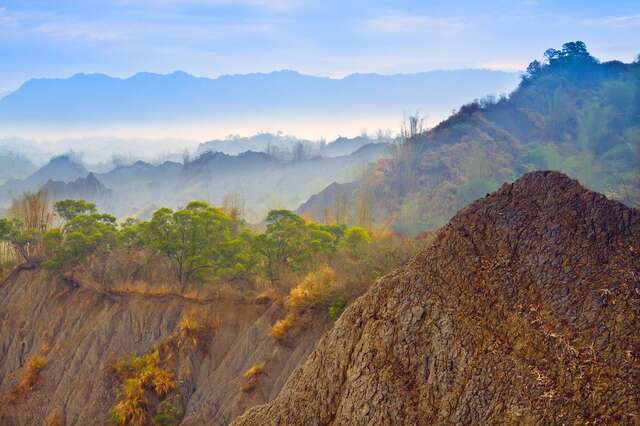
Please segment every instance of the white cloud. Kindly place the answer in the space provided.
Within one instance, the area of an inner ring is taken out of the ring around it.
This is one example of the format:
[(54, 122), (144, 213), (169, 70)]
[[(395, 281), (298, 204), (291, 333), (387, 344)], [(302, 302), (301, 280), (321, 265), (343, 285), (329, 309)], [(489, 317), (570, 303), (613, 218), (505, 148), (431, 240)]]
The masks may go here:
[(367, 20), (364, 23), (362, 27), (366, 32), (377, 35), (400, 35), (426, 32), (448, 34), (458, 32), (466, 27), (465, 22), (459, 18), (447, 18), (416, 15), (394, 12), (389, 12)]
[(607, 17), (592, 19), (585, 20), (581, 23), (588, 26), (602, 27), (613, 28), (631, 28), (640, 27), (640, 13), (635, 15), (619, 16), (611, 17)]

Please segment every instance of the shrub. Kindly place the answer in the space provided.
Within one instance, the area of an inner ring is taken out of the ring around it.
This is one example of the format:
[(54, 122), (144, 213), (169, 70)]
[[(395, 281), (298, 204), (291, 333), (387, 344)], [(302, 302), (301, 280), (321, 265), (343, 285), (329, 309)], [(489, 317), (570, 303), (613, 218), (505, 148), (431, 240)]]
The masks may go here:
[(169, 401), (162, 401), (159, 406), (159, 408), (154, 418), (155, 424), (159, 426), (172, 426), (180, 424), (181, 411)]
[(46, 357), (42, 355), (36, 355), (29, 358), (26, 363), (24, 369), (21, 379), (15, 390), (17, 394), (25, 394), (32, 390), (38, 380), (41, 370), (45, 368), (48, 362)]
[(346, 308), (347, 302), (345, 298), (340, 295), (332, 300), (329, 306), (328, 311), (328, 316), (331, 321), (335, 321), (339, 318)]
[(294, 325), (297, 321), (297, 317), (294, 313), (290, 312), (283, 318), (277, 321), (271, 328), (270, 335), (277, 341), (283, 341), (287, 336), (288, 332)]
[(271, 328), (271, 335), (276, 341), (281, 341), (288, 337), (290, 330), (299, 325), (305, 313), (325, 305), (328, 303), (332, 295), (336, 290), (336, 273), (331, 267), (324, 265), (317, 270), (306, 275), (302, 282), (292, 289), (289, 294), (286, 301), (288, 311), (285, 317), (277, 321)]
[(152, 418), (151, 404), (147, 397), (148, 392), (154, 395), (159, 399), (163, 398), (176, 388), (176, 381), (173, 373), (160, 367), (160, 352), (156, 350), (150, 353), (140, 356), (133, 355), (116, 363), (115, 369), (123, 383), (120, 400), (112, 410), (112, 416), (115, 423), (119, 425), (144, 425), (150, 423)]
[(264, 371), (266, 364), (265, 362), (261, 362), (254, 365), (242, 375), (246, 380), (244, 384), (242, 385), (241, 389), (245, 392), (249, 392), (255, 388), (258, 383), (258, 379), (261, 375), (265, 374)]
[(287, 299), (287, 305), (292, 309), (296, 311), (300, 311), (314, 307), (327, 301), (331, 293), (336, 281), (336, 272), (330, 267), (324, 264), (316, 271), (307, 274), (301, 283), (290, 291), (289, 297)]
[(261, 362), (254, 365), (243, 374), (243, 375), (246, 379), (250, 379), (256, 376), (264, 373), (264, 371), (266, 364), (265, 362)]

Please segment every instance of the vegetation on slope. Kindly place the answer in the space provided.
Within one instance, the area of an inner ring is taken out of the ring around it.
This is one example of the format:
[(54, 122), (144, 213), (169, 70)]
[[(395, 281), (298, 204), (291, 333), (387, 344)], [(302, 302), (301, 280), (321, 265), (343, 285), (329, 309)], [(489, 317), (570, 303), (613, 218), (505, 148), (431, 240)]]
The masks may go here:
[[(630, 205), (637, 205), (640, 201), (640, 61), (628, 65), (617, 61), (601, 63), (589, 54), (583, 42), (565, 43), (561, 50), (549, 49), (545, 54), (545, 60), (531, 62), (517, 90), (507, 97), (497, 99), (490, 97), (462, 106), (459, 111), (430, 131), (420, 132), (419, 120), (415, 120), (404, 136), (391, 159), (379, 161), (359, 182), (359, 186), (351, 196), (369, 200), (376, 223), (382, 223), (392, 218), (394, 231), (411, 234), (441, 226), (459, 209), (475, 199), (495, 190), (503, 182), (513, 181), (524, 173), (534, 170), (556, 170), (578, 179), (586, 186)], [(347, 215), (352, 223), (359, 216), (352, 205)], [(309, 205), (302, 213), (323, 211)], [(336, 206), (323, 206), (331, 210), (340, 208)]]
[(287, 210), (273, 210), (267, 216), (264, 230), (260, 232), (247, 226), (236, 207), (217, 208), (200, 201), (195, 201), (178, 210), (161, 208), (147, 221), (131, 219), (119, 222), (112, 216), (98, 212), (94, 204), (81, 200), (66, 200), (55, 203), (52, 208), (44, 193), (29, 194), (14, 203), (12, 217), (0, 219), (0, 240), (14, 258), (27, 265), (42, 265), (51, 272), (75, 284), (90, 286), (102, 291), (194, 294), (199, 297), (252, 297), (266, 288), (277, 289), (282, 294), (310, 277), (332, 271), (331, 290), (316, 303), (335, 320), (346, 304), (364, 291), (371, 282), (398, 265), (415, 251), (418, 243), (389, 234), (336, 224), (322, 225), (309, 221)]

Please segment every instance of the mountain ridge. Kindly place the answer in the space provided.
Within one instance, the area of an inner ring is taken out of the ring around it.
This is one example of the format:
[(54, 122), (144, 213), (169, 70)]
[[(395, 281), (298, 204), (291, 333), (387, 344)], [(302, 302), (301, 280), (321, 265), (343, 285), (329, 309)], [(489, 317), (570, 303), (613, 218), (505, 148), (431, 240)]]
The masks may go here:
[[(73, 131), (102, 134), (111, 127), (123, 130), (161, 128), (165, 137), (173, 126), (190, 124), (202, 129), (201, 135), (206, 135), (208, 130), (227, 128), (241, 129), (245, 132), (255, 132), (283, 125), (292, 125), (291, 120), (315, 121), (333, 117), (338, 112), (344, 113), (345, 122), (360, 122), (367, 117), (401, 117), (403, 112), (421, 109), (427, 114), (441, 116), (457, 105), (488, 93), (501, 93), (509, 90), (516, 84), (517, 74), (485, 70), (461, 70), (385, 76), (358, 75), (343, 79), (309, 76), (290, 71), (259, 74), (225, 76), (214, 79), (195, 77), (185, 73), (171, 74), (137, 74), (126, 79), (112, 78), (102, 74), (79, 74), (66, 79), (41, 79), (28, 81), (15, 91), (0, 100), (0, 121), (4, 126), (4, 132), (26, 136), (58, 129), (74, 135)], [(244, 129), (249, 124), (253, 129)]]

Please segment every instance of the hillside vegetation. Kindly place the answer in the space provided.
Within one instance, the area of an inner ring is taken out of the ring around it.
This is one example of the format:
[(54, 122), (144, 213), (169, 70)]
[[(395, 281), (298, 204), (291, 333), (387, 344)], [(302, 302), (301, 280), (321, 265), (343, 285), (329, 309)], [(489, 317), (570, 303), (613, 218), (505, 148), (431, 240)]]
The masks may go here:
[[(591, 56), (582, 42), (566, 43), (561, 50), (548, 49), (543, 62), (534, 61), (527, 69), (518, 88), (507, 97), (483, 99), (463, 106), (452, 116), (427, 132), (420, 132), (419, 125), (407, 130), (392, 159), (379, 161), (357, 185), (333, 186), (301, 207), (300, 212), (321, 218), (325, 211), (333, 211), (341, 198), (352, 198), (355, 192), (362, 199), (370, 200), (370, 209), (378, 223), (392, 220), (395, 231), (411, 234), (443, 225), (459, 208), (531, 170), (558, 170), (578, 179), (586, 186), (631, 205), (640, 203), (640, 63), (625, 64), (617, 61), (601, 63)], [(358, 215), (352, 211), (349, 216), (355, 220)]]
[(464, 208), (440, 231), (431, 245), (405, 265), (377, 282), (369, 291), (348, 308), (272, 403), (251, 409), (231, 424), (236, 425), (326, 425), (541, 424), (637, 424), (640, 408), (638, 385), (640, 381), (639, 288), (640, 212), (584, 188), (578, 182), (556, 172), (532, 172)]
[[(250, 228), (241, 217), (238, 204), (229, 203), (220, 209), (196, 200), (179, 209), (160, 208), (147, 221), (131, 219), (119, 222), (113, 216), (99, 212), (94, 204), (81, 200), (65, 200), (52, 203), (43, 192), (27, 194), (12, 204), (8, 217), (0, 219), (1, 290), (0, 358), (7, 360), (0, 369), (0, 424), (17, 424), (57, 422), (68, 425), (97, 418), (101, 424), (139, 425), (156, 424), (212, 424), (224, 424), (247, 407), (272, 399), (293, 370), (313, 346), (316, 340), (373, 281), (401, 264), (426, 241), (411, 241), (387, 234), (344, 225), (319, 225), (287, 210), (271, 210), (262, 229)], [(99, 390), (83, 404), (73, 388)], [(34, 403), (39, 409), (27, 409)]]
[(421, 242), (400, 238), (391, 234), (338, 224), (322, 225), (306, 220), (289, 210), (274, 210), (269, 213), (262, 231), (249, 227), (241, 216), (240, 206), (231, 200), (220, 209), (201, 201), (195, 201), (178, 210), (163, 208), (156, 210), (149, 221), (130, 219), (118, 222), (114, 216), (98, 212), (94, 204), (81, 200), (63, 200), (51, 205), (45, 192), (26, 195), (12, 204), (8, 218), (0, 218), (0, 240), (4, 248), (4, 271), (9, 272), (12, 264), (33, 267), (42, 266), (52, 274), (74, 283), (109, 292), (139, 292), (153, 294), (194, 294), (198, 297), (243, 299), (250, 298), (267, 289), (285, 294), (313, 272), (330, 270), (332, 278), (324, 284), (323, 293), (311, 301), (327, 312), (339, 306), (342, 310), (347, 302), (363, 292), (372, 281), (398, 265), (415, 251)]

